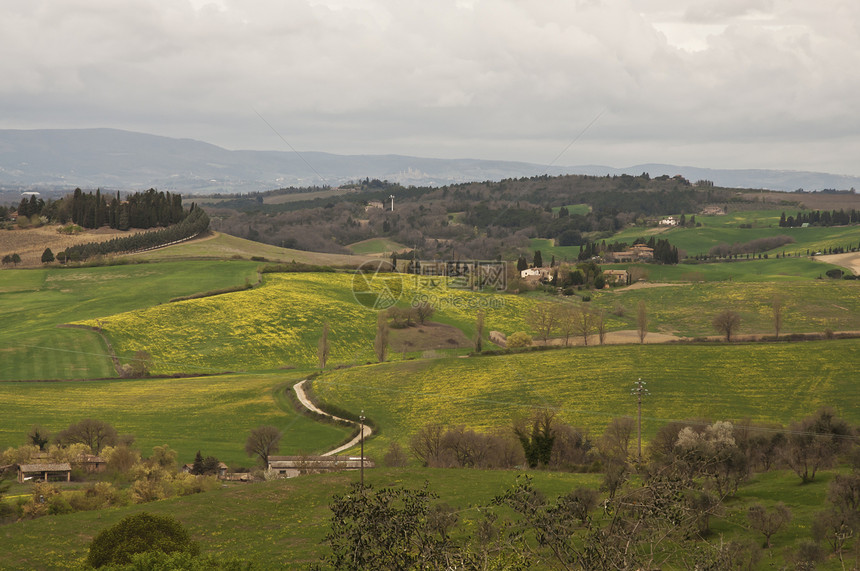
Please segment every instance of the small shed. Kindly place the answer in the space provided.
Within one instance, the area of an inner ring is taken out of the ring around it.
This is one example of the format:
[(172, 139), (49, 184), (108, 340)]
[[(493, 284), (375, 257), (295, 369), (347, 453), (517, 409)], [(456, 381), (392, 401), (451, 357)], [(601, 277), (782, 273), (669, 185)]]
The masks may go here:
[(64, 463), (40, 464), (20, 464), (18, 467), (18, 483), (42, 481), (44, 482), (57, 481), (64, 481), (69, 482), (71, 477), (71, 466), (69, 462)]

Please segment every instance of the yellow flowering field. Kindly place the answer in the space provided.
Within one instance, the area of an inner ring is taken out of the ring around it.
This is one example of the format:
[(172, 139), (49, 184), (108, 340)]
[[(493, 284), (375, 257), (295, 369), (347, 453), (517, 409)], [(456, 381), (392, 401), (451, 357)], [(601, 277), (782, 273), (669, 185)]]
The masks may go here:
[(786, 423), (806, 417), (822, 406), (830, 406), (853, 423), (860, 421), (860, 412), (854, 398), (859, 377), (855, 367), (860, 358), (860, 340), (849, 340), (767, 344), (655, 345), (603, 346), (486, 357), (407, 362), (332, 371), (313, 381), (314, 391), (322, 400), (350, 410), (362, 410), (382, 427), (382, 434), (373, 445), (381, 451), (391, 440), (404, 444), (422, 426), (434, 422), (483, 430), (508, 429), (515, 418), (528, 414), (535, 407), (553, 407), (564, 421), (600, 434), (612, 417), (636, 415), (635, 401), (630, 391), (638, 377), (646, 381), (651, 394), (643, 406), (643, 430), (650, 435), (668, 420), (691, 418), (738, 419), (748, 417), (756, 421)]
[(399, 307), (426, 300), (438, 309), (433, 319), (460, 327), (471, 334), (478, 310), (485, 311), (485, 330), (498, 329), (507, 333), (524, 328), (523, 318), (535, 302), (530, 298), (501, 294), (489, 294), (449, 288), (446, 284), (424, 284), (402, 275), (381, 275), (358, 287), (354, 275), (335, 273), (290, 273), (286, 274), (266, 274), (263, 286), (250, 290), (156, 306), (79, 323), (103, 328), (118, 355), (125, 361), (141, 350), (148, 352), (152, 359), (150, 371), (157, 374), (184, 372), (213, 372), (314, 366), (317, 361), (317, 344), (325, 321), (330, 325), (330, 364), (359, 364), (375, 360), (373, 349), (377, 311), (362, 293), (386, 291), (395, 292)]

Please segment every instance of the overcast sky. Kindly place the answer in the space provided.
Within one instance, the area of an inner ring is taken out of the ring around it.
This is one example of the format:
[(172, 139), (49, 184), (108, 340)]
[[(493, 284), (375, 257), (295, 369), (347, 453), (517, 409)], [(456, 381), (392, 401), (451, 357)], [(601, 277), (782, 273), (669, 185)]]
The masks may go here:
[(110, 127), (205, 141), (230, 149), (310, 150), (346, 154), (403, 154), (430, 157), (500, 159), (559, 165), (599, 164), (620, 167), (649, 162), (719, 168), (778, 168), (860, 175), (860, 3), (855, 0), (530, 0), (217, 0), (53, 0), (0, 0), (0, 129)]

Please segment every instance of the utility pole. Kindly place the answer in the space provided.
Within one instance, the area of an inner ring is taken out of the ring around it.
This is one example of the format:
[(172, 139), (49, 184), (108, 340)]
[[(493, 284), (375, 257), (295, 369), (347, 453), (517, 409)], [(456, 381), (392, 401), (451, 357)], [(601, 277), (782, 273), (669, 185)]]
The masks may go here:
[(360, 452), (360, 474), (362, 492), (364, 489), (364, 424), (365, 418), (363, 410), (361, 410), (360, 417), (360, 441), (361, 445)]
[(637, 395), (638, 407), (638, 420), (637, 427), (638, 449), (638, 460), (640, 463), (642, 459), (641, 438), (642, 402), (642, 397), (650, 394), (647, 388), (645, 387), (646, 383), (640, 378), (634, 383), (635, 387), (631, 390), (631, 394)]

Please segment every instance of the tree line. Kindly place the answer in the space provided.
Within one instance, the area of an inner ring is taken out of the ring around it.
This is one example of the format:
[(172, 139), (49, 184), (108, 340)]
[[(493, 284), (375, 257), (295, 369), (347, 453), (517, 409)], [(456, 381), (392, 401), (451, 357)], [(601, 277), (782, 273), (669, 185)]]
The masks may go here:
[(785, 212), (782, 212), (779, 222), (779, 227), (800, 227), (804, 224), (815, 226), (839, 226), (860, 223), (860, 211), (852, 208), (848, 212), (843, 209), (838, 210), (824, 211), (817, 210), (808, 212), (799, 211), (796, 216), (786, 216)]
[(102, 242), (94, 242), (72, 246), (55, 256), (60, 262), (73, 261), (82, 261), (93, 257), (116, 253), (130, 252), (154, 248), (192, 237), (206, 231), (209, 226), (209, 217), (202, 209), (193, 205), (186, 216), (178, 223), (163, 229), (115, 238)]

